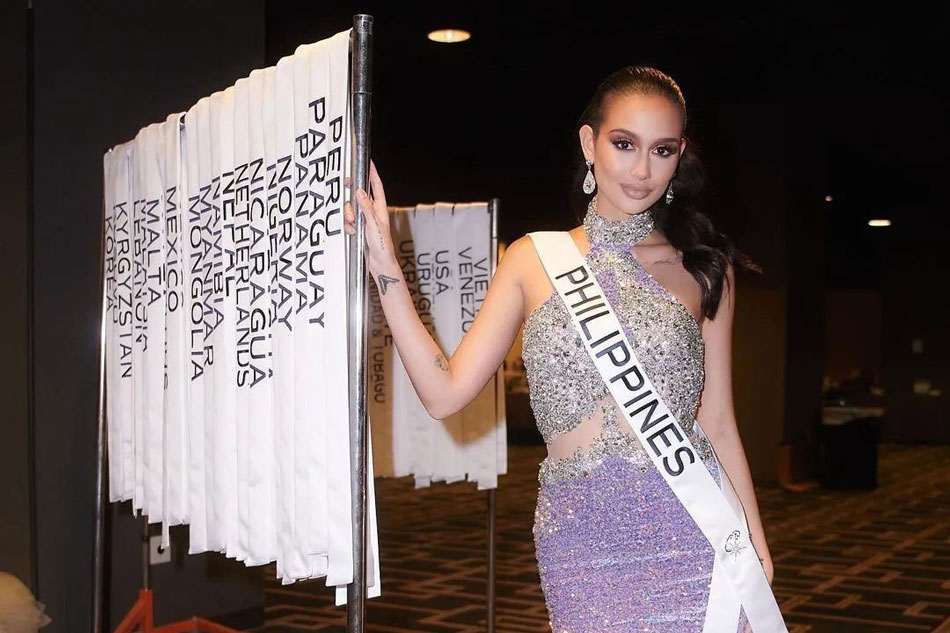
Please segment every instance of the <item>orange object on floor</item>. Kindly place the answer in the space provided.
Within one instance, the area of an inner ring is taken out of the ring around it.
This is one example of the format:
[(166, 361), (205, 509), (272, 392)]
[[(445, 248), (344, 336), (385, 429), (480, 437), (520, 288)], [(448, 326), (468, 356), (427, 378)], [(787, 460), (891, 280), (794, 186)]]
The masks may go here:
[(188, 633), (195, 632), (218, 633), (241, 633), (237, 630), (213, 622), (204, 618), (194, 617), (190, 619), (172, 623), (158, 627), (154, 627), (153, 592), (149, 589), (139, 589), (139, 598), (113, 633), (133, 633), (137, 631), (144, 633)]

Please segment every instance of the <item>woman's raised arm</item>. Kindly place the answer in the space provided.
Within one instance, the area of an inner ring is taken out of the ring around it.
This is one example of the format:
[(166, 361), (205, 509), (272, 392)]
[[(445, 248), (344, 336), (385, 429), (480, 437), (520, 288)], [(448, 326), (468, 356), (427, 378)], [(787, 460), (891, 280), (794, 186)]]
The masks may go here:
[[(356, 201), (363, 212), (367, 266), (379, 289), (380, 300), (394, 343), (413, 386), (430, 415), (437, 419), (444, 419), (470, 403), (497, 371), (511, 347), (523, 320), (523, 299), (519, 260), (524, 257), (524, 238), (519, 239), (508, 248), (491, 281), (485, 298), (468, 332), (464, 335), (455, 352), (448, 360), (419, 317), (394, 251), (384, 190), (374, 165), (371, 161), (370, 178), (372, 198), (360, 189), (356, 193)], [(347, 233), (355, 234), (353, 210), (347, 202), (344, 214)]]

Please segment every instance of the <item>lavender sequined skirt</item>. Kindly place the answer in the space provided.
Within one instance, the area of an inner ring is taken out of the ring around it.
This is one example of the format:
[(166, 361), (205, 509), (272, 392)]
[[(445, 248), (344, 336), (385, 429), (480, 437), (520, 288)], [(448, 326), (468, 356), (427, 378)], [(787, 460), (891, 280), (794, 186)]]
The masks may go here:
[[(650, 632), (701, 633), (703, 626), (715, 554), (708, 541), (655, 467), (642, 473), (639, 467), (618, 455), (609, 455), (585, 476), (540, 484), (533, 530), (541, 583), (553, 633), (641, 633)], [(720, 487), (719, 469), (714, 455), (704, 462)], [(742, 611), (736, 632), (745, 631), (746, 619)]]

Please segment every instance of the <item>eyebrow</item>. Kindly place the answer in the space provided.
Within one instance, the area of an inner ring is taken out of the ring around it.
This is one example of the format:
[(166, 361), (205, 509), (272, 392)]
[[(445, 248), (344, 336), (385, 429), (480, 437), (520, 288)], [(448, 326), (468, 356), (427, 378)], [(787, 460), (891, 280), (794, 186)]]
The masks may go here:
[[(641, 138), (635, 133), (625, 129), (621, 128), (616, 128), (609, 131), (612, 132), (619, 132), (624, 133), (633, 137), (638, 140)], [(679, 143), (680, 139), (672, 137), (665, 138), (659, 139), (658, 138), (657, 142), (661, 142)]]

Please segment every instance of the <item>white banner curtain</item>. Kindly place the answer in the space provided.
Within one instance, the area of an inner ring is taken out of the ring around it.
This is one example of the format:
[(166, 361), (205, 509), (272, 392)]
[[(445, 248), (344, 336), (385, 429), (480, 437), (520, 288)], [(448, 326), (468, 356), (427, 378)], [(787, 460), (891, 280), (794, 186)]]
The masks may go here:
[(146, 129), (142, 128), (135, 137), (130, 162), (130, 172), (132, 205), (133, 267), (133, 299), (132, 376), (133, 381), (132, 398), (133, 422), (133, 467), (134, 479), (132, 501), (132, 510), (144, 510), (144, 459), (142, 454), (144, 445), (143, 435), (145, 426), (144, 369), (144, 357), (146, 340), (147, 314), (144, 308), (143, 297), (146, 279), (144, 253), (142, 248), (144, 216), (144, 189), (142, 159), (145, 149)]
[[(259, 70), (158, 124), (143, 128), (134, 139), (103, 156), (104, 209), (103, 214), (107, 444), (110, 501), (129, 500), (153, 522), (161, 522), (163, 542), (168, 546), (170, 525), (188, 524), (190, 554), (214, 550), (253, 566), (275, 562), (282, 583), (323, 576), (341, 605), (353, 576), (349, 443), (349, 383), (352, 374), (347, 349), (347, 239), (343, 230), (344, 178), (350, 171), (349, 29), (317, 44), (303, 46), (273, 67)], [(381, 595), (371, 437), (368, 465), (369, 598)]]
[[(309, 63), (312, 83), (316, 73), (323, 71), (329, 75), (329, 89), (325, 97), (326, 108), (327, 134), (323, 165), (318, 160), (315, 166), (315, 183), (322, 185), (322, 207), (316, 211), (316, 216), (322, 218), (322, 228), (325, 234), (324, 254), (326, 275), (324, 304), (315, 303), (311, 310), (311, 318), (323, 318), (326, 330), (324, 359), (327, 390), (326, 404), (328, 472), (327, 476), (329, 565), (326, 586), (337, 585), (336, 604), (345, 602), (345, 584), (353, 581), (352, 537), (349, 443), (349, 379), (351, 375), (348, 358), (346, 309), (347, 303), (347, 259), (343, 229), (344, 177), (349, 175), (349, 156), (346, 151), (350, 144), (349, 104), (349, 32), (342, 32), (332, 37), (321, 51), (311, 51)], [(374, 525), (375, 509), (372, 488), (368, 486), (368, 566), (372, 569), (373, 557), (378, 555)], [(379, 589), (379, 579), (372, 574), (367, 595), (372, 597)], [(367, 471), (371, 470), (371, 452), (367, 457)]]
[[(491, 216), (487, 203), (456, 204), (452, 215), (455, 244), (458, 293), (457, 319), (461, 336), (467, 334), (486, 296), (491, 274)], [(463, 445), (465, 453), (465, 469), (468, 480), (476, 482), (479, 490), (497, 488), (497, 460), (495, 380), (493, 376), (475, 397), (462, 411)]]
[(223, 289), (222, 278), (222, 255), (220, 247), (221, 222), (220, 143), (220, 114), (223, 92), (219, 91), (210, 96), (207, 111), (207, 121), (203, 136), (199, 137), (199, 164), (201, 185), (208, 188), (207, 198), (208, 206), (202, 209), (202, 230), (206, 253), (204, 265), (203, 286), (205, 301), (205, 338), (208, 354), (206, 358), (205, 379), (206, 389), (205, 412), (206, 489), (208, 495), (206, 508), (208, 519), (208, 548), (213, 551), (225, 552), (223, 500), (227, 497), (222, 493), (223, 439), (220, 430), (223, 415), (220, 406), (223, 396), (221, 386), (223, 369), (220, 362), (222, 348), (221, 305)]
[[(114, 182), (116, 166), (119, 158), (110, 150), (103, 155), (103, 260), (102, 281), (105, 298), (103, 306), (104, 310), (102, 352), (105, 357), (105, 383), (110, 387), (116, 383), (117, 367), (116, 305), (117, 278), (116, 261), (117, 255), (115, 229), (117, 210)], [(121, 464), (117, 438), (119, 437), (116, 414), (116, 393), (114, 388), (108, 388), (105, 393), (105, 412), (107, 425), (108, 479), (109, 501), (119, 500), (118, 492), (121, 487)]]
[(203, 275), (205, 252), (201, 230), (201, 190), (199, 182), (199, 143), (200, 127), (199, 106), (206, 107), (206, 97), (189, 109), (185, 116), (183, 158), (186, 167), (184, 171), (187, 190), (187, 208), (185, 238), (182, 243), (184, 252), (185, 271), (184, 278), (186, 314), (188, 363), (187, 378), (189, 461), (189, 554), (207, 552), (207, 529), (205, 487), (204, 394), (205, 348), (204, 331)]
[(322, 295), (323, 275), (319, 231), (314, 214), (316, 207), (312, 185), (315, 169), (312, 162), (319, 155), (321, 140), (326, 135), (319, 129), (324, 120), (315, 116), (316, 106), (311, 107), (310, 93), (326, 94), (326, 73), (317, 73), (312, 87), (309, 61), (310, 49), (325, 47), (322, 43), (298, 47), (294, 57), (293, 76), (295, 269), (294, 274), (295, 343), (297, 350), (294, 359), (294, 434), (297, 439), (294, 446), (294, 492), (295, 514), (293, 518), (295, 541), (306, 561), (306, 572), (310, 577), (325, 576), (328, 569), (328, 527), (325, 519), (327, 512), (326, 411), (324, 405), (327, 395), (323, 357), (325, 353), (325, 333), (321, 323), (310, 318), (312, 297)]
[(135, 270), (134, 259), (135, 242), (134, 237), (131, 177), (131, 159), (134, 152), (134, 140), (115, 147), (114, 170), (115, 179), (114, 188), (114, 211), (116, 250), (116, 309), (114, 317), (117, 340), (115, 359), (117, 384), (113, 383), (116, 393), (116, 423), (112, 428), (117, 428), (120, 454), (118, 461), (121, 469), (119, 500), (131, 499), (134, 493), (134, 416), (133, 393), (134, 386), (133, 357), (134, 316), (133, 311), (134, 277)]
[[(431, 234), (434, 240), (430, 248), (432, 272), (433, 303), (432, 308), (435, 326), (435, 338), (448, 358), (461, 340), (461, 324), (458, 317), (459, 294), (458, 281), (458, 253), (454, 231), (453, 204), (444, 202), (436, 202), (432, 216), (433, 227)], [(434, 458), (433, 481), (456, 482), (465, 479), (465, 456), (463, 452), (463, 415), (457, 412), (435, 424)]]
[(169, 547), (169, 526), (188, 523), (188, 462), (186, 378), (188, 367), (185, 347), (186, 317), (184, 294), (186, 288), (183, 284), (184, 267), (182, 243), (185, 238), (182, 228), (184, 219), (180, 151), (180, 130), (181, 112), (168, 116), (162, 128), (163, 157), (160, 167), (164, 191), (165, 259), (165, 317), (166, 333), (163, 412), (165, 433), (164, 444), (165, 501), (163, 531), (163, 546)]
[(251, 227), (250, 222), (250, 187), (249, 78), (241, 78), (234, 84), (233, 140), (234, 144), (233, 156), (234, 172), (233, 178), (234, 196), (233, 219), (235, 339), (234, 361), (235, 373), (233, 377), (235, 404), (234, 422), (236, 441), (237, 548), (235, 554), (238, 560), (248, 562), (249, 539), (251, 534), (248, 476), (249, 401), (250, 379), (248, 342), (249, 338), (250, 298), (249, 292)]
[(250, 310), (243, 323), (238, 324), (239, 341), (243, 340), (248, 365), (244, 377), (249, 386), (248, 465), (248, 494), (250, 530), (248, 565), (260, 565), (276, 560), (274, 449), (274, 435), (272, 409), (272, 357), (270, 307), (269, 225), (266, 204), (266, 179), (264, 165), (264, 141), (263, 108), (265, 75), (274, 73), (273, 67), (250, 73), (249, 96), (249, 182), (250, 204), (249, 285), (247, 289)]
[(143, 168), (144, 193), (142, 245), (146, 277), (143, 297), (143, 307), (146, 313), (145, 374), (145, 429), (143, 457), (145, 508), (149, 523), (161, 522), (163, 518), (163, 494), (164, 469), (163, 460), (164, 426), (163, 406), (164, 396), (165, 298), (164, 224), (163, 219), (164, 195), (159, 168), (159, 160), (164, 157), (160, 124), (154, 123), (146, 127), (145, 150), (141, 164)]
[(215, 463), (215, 515), (220, 524), (218, 531), (227, 557), (243, 559), (239, 536), (237, 450), (236, 405), (236, 262), (235, 235), (234, 136), (235, 88), (230, 87), (221, 92), (218, 106), (217, 159), (216, 213), (220, 220), (220, 230), (214, 235), (217, 242), (215, 250), (221, 254), (220, 268), (216, 269), (215, 282), (220, 294), (215, 305), (220, 319), (215, 358), (216, 369), (215, 376), (215, 434), (216, 438)]
[(202, 330), (201, 336), (204, 348), (202, 378), (203, 386), (202, 413), (205, 490), (206, 550), (220, 551), (223, 547), (216, 523), (215, 504), (216, 493), (215, 480), (215, 455), (216, 451), (215, 422), (215, 344), (218, 333), (215, 302), (214, 271), (216, 255), (214, 247), (215, 217), (215, 178), (216, 172), (212, 150), (217, 134), (213, 132), (217, 127), (217, 109), (212, 107), (216, 99), (213, 95), (198, 102), (197, 122), (198, 166), (198, 215), (201, 255), (200, 265), (194, 272), (201, 280), (200, 286), (202, 314), (201, 324)]
[[(375, 464), (378, 476), (414, 475), (416, 487), (426, 487), (433, 481), (458, 481), (464, 478), (477, 483), (480, 490), (497, 487), (497, 475), (507, 472), (504, 402), (503, 367), (498, 371), (469, 405), (458, 414), (462, 421), (459, 437), (454, 436), (452, 427), (430, 417), (418, 397), (395, 347), (391, 344), (378, 293), (371, 294), (370, 368), (371, 406)], [(441, 203), (437, 205), (420, 204), (413, 207), (390, 207), (391, 228), (398, 261), (419, 317), (431, 333), (441, 332), (444, 336), (437, 339), (445, 352), (453, 352), (464, 334), (468, 332), (486, 295), (491, 275), (491, 216), (487, 203)], [(447, 446), (461, 455), (453, 473), (436, 464), (434, 456), (444, 454)], [(455, 301), (448, 308), (435, 312), (432, 298), (441, 292)], [(443, 424), (444, 434), (434, 430)]]

